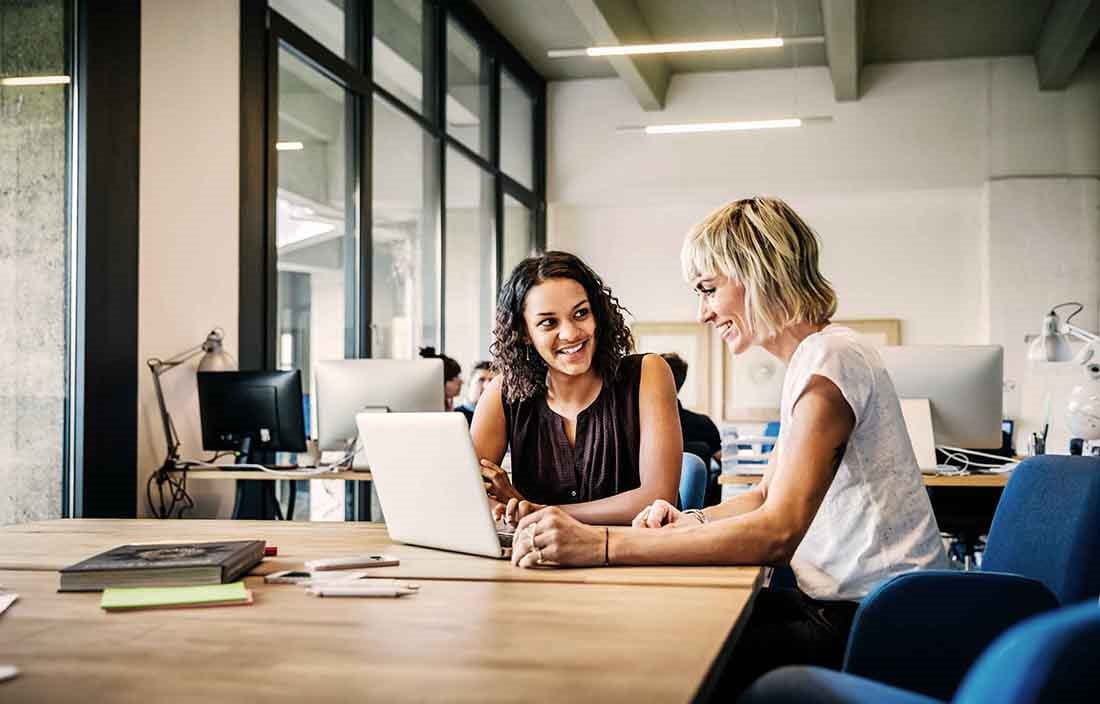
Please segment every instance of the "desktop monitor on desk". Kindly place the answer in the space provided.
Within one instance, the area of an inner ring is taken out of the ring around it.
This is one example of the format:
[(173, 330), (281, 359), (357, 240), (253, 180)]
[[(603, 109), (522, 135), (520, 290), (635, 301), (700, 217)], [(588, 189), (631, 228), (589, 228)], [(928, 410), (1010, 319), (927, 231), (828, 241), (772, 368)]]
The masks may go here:
[[(315, 364), (315, 398), (319, 449), (323, 451), (346, 451), (357, 436), (356, 414), (365, 411), (392, 412), (424, 412), (444, 410), (444, 376), (442, 359), (435, 358), (410, 360), (378, 359), (353, 359), (320, 361)], [(353, 469), (365, 469), (365, 458), (361, 452), (354, 458)]]
[(306, 443), (300, 371), (198, 372), (198, 387), (203, 445), (206, 451), (235, 451), (240, 453), (238, 464), (248, 464), (254, 452), (306, 452)]
[(935, 444), (965, 448), (1000, 448), (1002, 444), (1003, 389), (1003, 348), (999, 346), (899, 346), (880, 348), (879, 352), (900, 399), (929, 399)]

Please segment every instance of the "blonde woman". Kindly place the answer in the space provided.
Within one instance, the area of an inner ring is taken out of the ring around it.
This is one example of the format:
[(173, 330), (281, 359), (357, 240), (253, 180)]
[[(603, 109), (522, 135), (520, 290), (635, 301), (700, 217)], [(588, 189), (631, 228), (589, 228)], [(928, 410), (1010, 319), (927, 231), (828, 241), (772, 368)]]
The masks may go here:
[(763, 672), (785, 664), (840, 665), (857, 602), (879, 581), (911, 569), (944, 567), (947, 563), (932, 511), (907, 434), (896, 392), (877, 352), (848, 329), (829, 323), (836, 310), (836, 294), (818, 268), (819, 241), (806, 224), (783, 200), (753, 197), (722, 206), (690, 231), (682, 249), (683, 274), (699, 296), (698, 320), (715, 328), (731, 354), (738, 355), (757, 344), (788, 365), (781, 401), (781, 432), (764, 479), (753, 490), (706, 510), (683, 512), (660, 500), (640, 512), (629, 529), (583, 525), (553, 507), (526, 516), (519, 524), (513, 560), (519, 566), (629, 564), (741, 564), (790, 565), (797, 579), (797, 589), (761, 591), (722, 688), (734, 694)]

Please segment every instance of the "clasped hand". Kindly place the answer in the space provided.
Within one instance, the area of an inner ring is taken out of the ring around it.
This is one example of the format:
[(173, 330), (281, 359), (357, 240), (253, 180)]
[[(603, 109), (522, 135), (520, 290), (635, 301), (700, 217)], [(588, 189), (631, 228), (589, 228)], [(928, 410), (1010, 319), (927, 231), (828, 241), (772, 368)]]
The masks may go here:
[(605, 564), (608, 534), (605, 527), (588, 525), (576, 520), (556, 506), (542, 508), (519, 521), (513, 542), (512, 563), (521, 567), (592, 566)]

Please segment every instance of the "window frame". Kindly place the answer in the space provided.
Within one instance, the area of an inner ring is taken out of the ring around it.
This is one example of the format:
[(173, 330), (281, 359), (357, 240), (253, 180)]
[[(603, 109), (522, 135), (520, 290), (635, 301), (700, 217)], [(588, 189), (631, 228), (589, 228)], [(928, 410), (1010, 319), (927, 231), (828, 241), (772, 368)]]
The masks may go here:
[[(276, 264), (274, 199), (278, 178), (274, 138), (277, 134), (277, 111), (270, 109), (278, 95), (277, 57), (280, 46), (319, 69), (354, 94), (358, 112), (359, 174), (359, 274), (355, 342), (348, 340), (349, 356), (371, 357), (371, 274), (373, 97), (377, 96), (412, 120), (435, 139), (438, 201), (434, 206), (438, 231), (437, 346), (446, 352), (445, 330), (446, 228), (446, 150), (451, 146), (490, 175), (494, 184), (494, 234), (497, 259), (494, 292), (503, 280), (500, 255), (503, 244), (503, 197), (506, 193), (531, 209), (535, 250), (545, 250), (546, 82), (468, 0), (423, 0), (422, 22), (425, 45), (423, 111), (411, 107), (374, 81), (372, 54), (374, 4), (371, 0), (345, 3), (346, 59), (337, 55), (266, 4), (266, 0), (244, 0), (241, 15), (241, 199), (240, 355), (242, 368), (274, 368), (276, 353)], [(445, 121), (446, 73), (446, 22), (452, 19), (477, 43), (490, 69), (489, 155), (488, 159), (447, 133)], [(500, 169), (500, 70), (506, 70), (533, 100), (533, 188), (524, 187)], [(262, 254), (263, 266), (257, 269), (248, 253)]]
[[(504, 234), (503, 211), (505, 193), (525, 204), (532, 213), (534, 250), (546, 249), (546, 82), (469, 0), (422, 0), (423, 76), (422, 110), (415, 110), (373, 80), (374, 0), (350, 0), (345, 3), (345, 60), (268, 5), (267, 0), (241, 0), (240, 157), (240, 205), (239, 356), (241, 369), (274, 369), (277, 355), (277, 258), (275, 206), (278, 183), (278, 156), (274, 146), (278, 133), (278, 53), (283, 48), (312, 65), (349, 91), (349, 144), (358, 162), (358, 280), (347, 288), (350, 305), (354, 296), (356, 318), (344, 344), (347, 358), (372, 357), (373, 167), (373, 101), (376, 97), (409, 118), (434, 140), (434, 161), (423, 171), (437, 197), (427, 206), (435, 219), (436, 293), (434, 321), (437, 339), (424, 341), (446, 352), (446, 161), (448, 148), (456, 149), (492, 179), (495, 272), (491, 283), (494, 297), (506, 273), (501, 271)], [(489, 66), (488, 158), (478, 153), (447, 133), (445, 120), (446, 78), (446, 30), (448, 19), (455, 21), (479, 46), (484, 66)], [(533, 100), (533, 189), (521, 185), (500, 169), (500, 70), (506, 70)], [(356, 501), (362, 516), (369, 497), (360, 496)], [(348, 518), (354, 513), (349, 501)]]

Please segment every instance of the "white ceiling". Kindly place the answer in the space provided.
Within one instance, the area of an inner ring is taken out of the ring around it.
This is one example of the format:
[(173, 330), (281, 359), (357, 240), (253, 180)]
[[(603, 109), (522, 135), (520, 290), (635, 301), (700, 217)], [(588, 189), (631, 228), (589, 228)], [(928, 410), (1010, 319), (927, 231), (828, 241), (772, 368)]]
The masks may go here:
[[(1030, 54), (1035, 52), (1042, 24), (1053, 0), (872, 0), (865, 3), (864, 62), (869, 63)], [(820, 0), (634, 0), (654, 42), (693, 41), (748, 37), (813, 35), (825, 34)], [(590, 46), (593, 42), (566, 0), (473, 0), (476, 5), (542, 75), (552, 81), (617, 75), (606, 59), (581, 58), (547, 59), (546, 50)], [(825, 52), (822, 46), (807, 46), (773, 50), (684, 55), (666, 58), (673, 73), (754, 68), (825, 65)]]
[[(877, 63), (1036, 54), (1049, 18), (1066, 10), (1100, 17), (1097, 1), (1067, 0), (473, 0), (484, 15), (548, 81), (621, 76), (610, 59), (581, 57), (549, 59), (546, 54), (549, 49), (574, 48), (613, 43), (665, 42), (778, 36), (827, 35), (825, 18), (830, 8), (855, 7), (862, 19), (851, 23), (851, 31), (857, 38), (862, 65)], [(667, 74), (828, 65), (826, 43), (760, 50), (667, 55), (658, 58)], [(1063, 43), (1081, 42), (1080, 34), (1085, 31), (1085, 45), (1097, 52), (1096, 30), (1080, 26), (1098, 24), (1094, 19), (1077, 23), (1062, 21)], [(583, 16), (597, 13), (606, 18), (620, 41), (606, 41), (607, 34), (594, 39)]]

